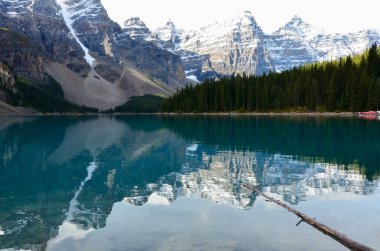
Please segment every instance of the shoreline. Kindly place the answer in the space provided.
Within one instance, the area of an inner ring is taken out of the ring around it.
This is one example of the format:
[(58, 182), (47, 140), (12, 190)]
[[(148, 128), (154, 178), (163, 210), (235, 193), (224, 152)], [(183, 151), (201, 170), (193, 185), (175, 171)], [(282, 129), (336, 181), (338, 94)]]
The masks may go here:
[(250, 116), (254, 117), (257, 116), (257, 117), (261, 116), (274, 117), (288, 116), (311, 117), (356, 117), (358, 113), (350, 112), (264, 112), (240, 113), (233, 112), (229, 113), (159, 113), (160, 115), (177, 116), (232, 116)]
[(27, 117), (60, 116), (146, 116), (150, 115), (161, 116), (228, 116), (235, 117), (244, 116), (261, 117), (265, 116), (270, 117), (292, 116), (296, 117), (358, 117), (358, 114), (353, 112), (262, 112), (264, 113), (258, 112), (243, 113), (233, 112), (225, 112), (221, 113), (65, 113), (57, 114), (59, 113), (43, 114), (44, 113), (36, 114), (0, 114), (0, 117)]

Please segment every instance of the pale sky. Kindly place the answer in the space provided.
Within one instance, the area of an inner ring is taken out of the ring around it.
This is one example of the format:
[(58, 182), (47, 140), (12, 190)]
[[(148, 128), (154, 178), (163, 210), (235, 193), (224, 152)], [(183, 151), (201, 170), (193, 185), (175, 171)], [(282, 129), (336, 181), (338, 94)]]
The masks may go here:
[(298, 15), (305, 21), (309, 23), (322, 28), (329, 32), (337, 32), (341, 33), (357, 31), (363, 29), (375, 29), (380, 31), (380, 0), (269, 0), (190, 0), (186, 1), (178, 0), (135, 0), (131, 1), (121, 0), (101, 0), (111, 18), (115, 21), (121, 24), (127, 19), (131, 17), (140, 17), (147, 25), (151, 29), (164, 25), (169, 19), (173, 21), (178, 28), (182, 28), (188, 30), (195, 29), (212, 23), (216, 21), (228, 19), (243, 11), (250, 10), (258, 23), (266, 33), (270, 33), (276, 30), (290, 20), (294, 15)]

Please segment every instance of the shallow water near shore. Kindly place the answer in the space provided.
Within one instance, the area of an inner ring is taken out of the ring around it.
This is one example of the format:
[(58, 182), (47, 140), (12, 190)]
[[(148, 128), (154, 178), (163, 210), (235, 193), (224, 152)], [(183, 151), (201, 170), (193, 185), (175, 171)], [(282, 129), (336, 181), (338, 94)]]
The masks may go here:
[(286, 202), (293, 207), (350, 237), (375, 249), (380, 249), (380, 194), (379, 185), (380, 163), (380, 121), (367, 121), (352, 117), (328, 117), (176, 116), (51, 116), (47, 117), (0, 117), (0, 249), (49, 250), (346, 250), (343, 246), (304, 223), (297, 226), (299, 219), (282, 208), (241, 187), (245, 183), (260, 187), (268, 195)]

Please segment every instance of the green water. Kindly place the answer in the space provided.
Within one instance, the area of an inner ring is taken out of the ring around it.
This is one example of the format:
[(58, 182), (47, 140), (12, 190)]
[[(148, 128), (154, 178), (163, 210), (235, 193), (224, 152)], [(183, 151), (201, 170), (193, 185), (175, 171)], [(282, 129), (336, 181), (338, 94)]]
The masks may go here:
[(243, 183), (258, 185), (269, 195), (282, 200), (312, 217), (373, 248), (380, 249), (380, 192), (378, 188), (380, 169), (380, 122), (360, 120), (355, 118), (211, 117), (106, 116), (97, 117), (1, 117), (0, 123), (0, 249), (53, 250), (345, 250), (341, 245), (303, 223), (297, 227), (297, 217), (241, 187)]

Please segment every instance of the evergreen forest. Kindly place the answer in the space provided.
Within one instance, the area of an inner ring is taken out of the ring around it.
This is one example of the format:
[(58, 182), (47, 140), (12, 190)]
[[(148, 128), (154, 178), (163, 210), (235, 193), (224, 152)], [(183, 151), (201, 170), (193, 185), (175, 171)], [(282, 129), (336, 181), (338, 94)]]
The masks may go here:
[(374, 43), (363, 55), (349, 56), (336, 61), (322, 62), (299, 67), (279, 73), (274, 72), (259, 76), (235, 75), (231, 77), (225, 77), (218, 79), (207, 80), (198, 85), (189, 85), (165, 101), (162, 106), (162, 112), (184, 112), (189, 113), (194, 112), (198, 113), (209, 112), (337, 112), (354, 112), (379, 109), (380, 105), (380, 54), (378, 46)]

